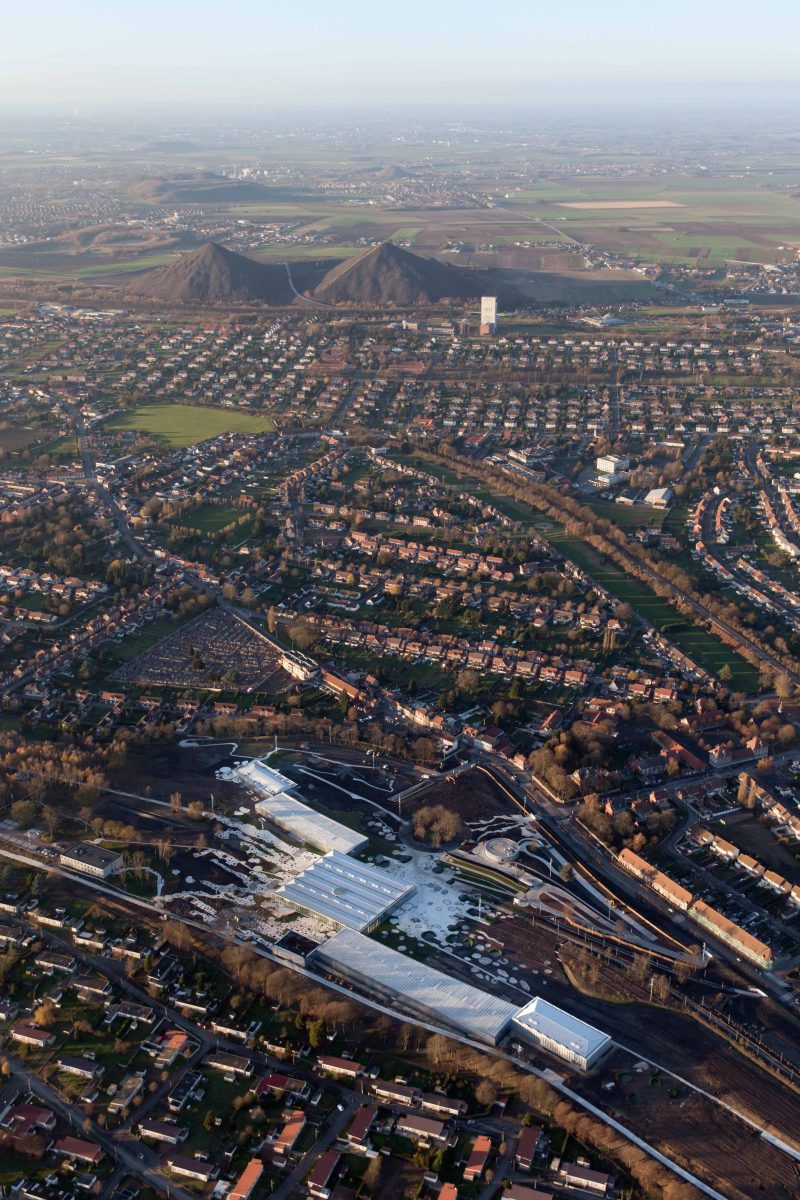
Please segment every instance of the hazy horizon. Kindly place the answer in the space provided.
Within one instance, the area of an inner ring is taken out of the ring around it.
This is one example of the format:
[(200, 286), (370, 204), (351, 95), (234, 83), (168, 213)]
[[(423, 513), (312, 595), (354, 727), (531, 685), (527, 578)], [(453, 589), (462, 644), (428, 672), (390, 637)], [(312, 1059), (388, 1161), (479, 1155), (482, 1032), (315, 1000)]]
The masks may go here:
[(781, 0), (768, 0), (755, 12), (741, 1), (677, 0), (669, 9), (649, 15), (633, 0), (613, 0), (603, 6), (577, 0), (564, 17), (558, 10), (514, 2), (502, 5), (450, 0), (431, 5), (411, 0), (397, 13), (385, 18), (363, 0), (351, 0), (335, 7), (312, 0), (298, 14), (245, 0), (226, 7), (222, 22), (219, 7), (202, 0), (195, 4), (157, 4), (149, 0), (129, 8), (111, 8), (86, 0), (65, 7), (48, 0), (36, 7), (36, 20), (20, 6), (4, 15), (0, 106), (9, 111), (174, 106), (307, 108), (321, 105), (360, 106), (464, 105), (621, 103), (625, 97), (663, 104), (707, 103), (721, 90), (732, 103), (742, 89), (742, 103), (762, 107), (797, 103), (800, 80), (797, 46), (800, 33), (800, 6)]

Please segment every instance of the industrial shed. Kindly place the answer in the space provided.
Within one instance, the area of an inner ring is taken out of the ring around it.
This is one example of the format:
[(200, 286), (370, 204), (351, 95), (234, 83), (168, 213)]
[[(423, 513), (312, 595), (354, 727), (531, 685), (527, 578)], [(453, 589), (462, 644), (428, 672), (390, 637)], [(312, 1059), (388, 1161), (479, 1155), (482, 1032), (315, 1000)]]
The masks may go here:
[(366, 933), (375, 927), (415, 891), (414, 885), (398, 882), (384, 870), (353, 859), (337, 850), (333, 850), (279, 889), (278, 894), (296, 909), (319, 916), (340, 928), (346, 928)]
[(591, 1068), (613, 1045), (610, 1037), (587, 1023), (559, 1008), (540, 997), (536, 997), (516, 1013), (512, 1022), (512, 1034), (520, 1040), (532, 1043), (585, 1070)]
[(253, 760), (235, 771), (235, 775), (242, 782), (255, 788), (264, 797), (255, 804), (256, 811), (298, 841), (309, 845), (326, 853), (334, 850), (348, 855), (367, 843), (367, 837), (304, 804), (291, 793), (297, 786), (292, 780), (269, 767), (261, 760)]
[(416, 961), (353, 930), (343, 929), (312, 954), (313, 965), (327, 968), (333, 975), (366, 988), (370, 997), (403, 1009), (422, 1020), (449, 1027), (493, 1046), (500, 1041), (518, 1010), (517, 1006)]

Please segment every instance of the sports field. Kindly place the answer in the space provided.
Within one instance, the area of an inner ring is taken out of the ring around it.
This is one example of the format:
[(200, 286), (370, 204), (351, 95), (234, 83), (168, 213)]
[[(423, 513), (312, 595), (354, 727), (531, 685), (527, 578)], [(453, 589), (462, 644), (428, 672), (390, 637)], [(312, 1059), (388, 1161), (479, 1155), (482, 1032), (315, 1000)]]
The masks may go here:
[(664, 511), (655, 509), (645, 505), (621, 505), (611, 501), (591, 500), (586, 503), (596, 514), (624, 529), (636, 529), (642, 526), (661, 527), (666, 515)]
[(244, 514), (243, 510), (224, 505), (212, 504), (203, 504), (188, 513), (182, 515), (176, 523), (187, 528), (203, 533), (215, 533), (231, 524)]
[(233, 432), (253, 434), (270, 430), (275, 426), (269, 417), (213, 407), (171, 404), (142, 405), (115, 416), (105, 424), (108, 430), (135, 430), (147, 433), (163, 441), (174, 449), (198, 443), (226, 432)]

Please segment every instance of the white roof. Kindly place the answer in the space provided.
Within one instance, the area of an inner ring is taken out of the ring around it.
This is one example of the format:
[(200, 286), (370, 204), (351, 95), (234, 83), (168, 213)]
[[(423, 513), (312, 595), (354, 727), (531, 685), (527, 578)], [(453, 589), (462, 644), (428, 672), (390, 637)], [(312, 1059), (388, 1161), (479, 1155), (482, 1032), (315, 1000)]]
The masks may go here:
[(645, 504), (650, 504), (656, 502), (665, 502), (671, 498), (672, 494), (672, 489), (668, 487), (651, 489), (645, 496)]
[(353, 853), (368, 841), (366, 836), (312, 809), (291, 796), (283, 793), (275, 796), (269, 796), (255, 804), (256, 812), (268, 818), (299, 840), (325, 852), (337, 850), (345, 854)]
[(255, 784), (260, 789), (275, 794), (282, 792), (291, 791), (297, 786), (291, 779), (270, 767), (263, 760), (253, 759), (245, 765), (237, 768), (236, 774)]
[(438, 1018), (447, 1025), (483, 1040), (498, 1041), (517, 1011), (517, 1006), (449, 976), (350, 929), (342, 929), (315, 953), (334, 967), (341, 966), (395, 994), (402, 1005), (404, 999), (431, 1012), (433, 1019)]
[(546, 1038), (587, 1059), (611, 1041), (609, 1036), (571, 1014), (559, 1008), (540, 997), (536, 997), (517, 1012), (514, 1018), (514, 1025), (522, 1035), (526, 1033)]
[(335, 850), (314, 863), (294, 879), (279, 889), (279, 893), (287, 902), (312, 911), (338, 925), (360, 931), (379, 920), (384, 913), (415, 892), (414, 885), (398, 882), (384, 870), (355, 860)]
[(258, 760), (254, 760), (234, 772), (237, 777), (266, 794), (255, 806), (256, 812), (270, 820), (300, 841), (325, 852), (336, 850), (344, 854), (352, 853), (368, 842), (366, 836), (318, 812), (288, 793), (297, 786), (293, 781)]

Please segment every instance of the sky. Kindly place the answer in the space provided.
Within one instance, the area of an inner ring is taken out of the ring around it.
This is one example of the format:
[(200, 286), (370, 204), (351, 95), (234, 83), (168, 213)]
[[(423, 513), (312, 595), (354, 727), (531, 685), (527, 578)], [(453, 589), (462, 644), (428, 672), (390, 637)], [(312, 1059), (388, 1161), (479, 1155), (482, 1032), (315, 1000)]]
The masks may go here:
[(626, 0), (437, 0), (407, 0), (389, 5), (372, 0), (217, 0), (39, 0), (5, 5), (0, 32), (0, 113), (28, 109), (171, 105), (260, 105), (286, 108), (325, 104), (352, 105), (455, 103), (508, 104), (554, 98), (664, 95), (685, 96), (687, 89), (711, 93), (720, 86), (764, 101), (776, 85), (781, 96), (800, 100), (800, 0)]

